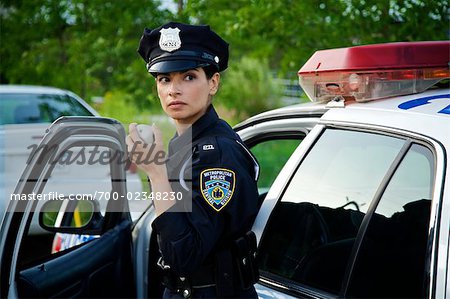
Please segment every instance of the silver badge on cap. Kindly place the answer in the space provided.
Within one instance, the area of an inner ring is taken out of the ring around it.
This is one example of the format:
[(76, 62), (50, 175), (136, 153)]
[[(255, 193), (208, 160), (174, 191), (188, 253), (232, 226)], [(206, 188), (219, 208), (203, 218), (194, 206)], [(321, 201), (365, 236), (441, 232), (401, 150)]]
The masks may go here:
[(161, 36), (160, 35), (159, 45), (162, 50), (170, 52), (174, 51), (180, 48), (181, 46), (181, 42), (179, 34), (180, 30), (181, 29), (175, 28), (166, 28), (160, 30)]

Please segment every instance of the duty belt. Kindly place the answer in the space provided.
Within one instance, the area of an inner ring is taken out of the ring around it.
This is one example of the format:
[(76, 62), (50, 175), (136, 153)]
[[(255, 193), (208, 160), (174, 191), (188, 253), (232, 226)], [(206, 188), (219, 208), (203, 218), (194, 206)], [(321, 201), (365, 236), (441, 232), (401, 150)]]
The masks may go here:
[(226, 298), (233, 297), (236, 291), (249, 289), (259, 280), (259, 273), (256, 252), (256, 236), (252, 231), (248, 231), (244, 236), (237, 239), (232, 242), (229, 249), (225, 249), (215, 252), (214, 259), (204, 265), (194, 273), (188, 277), (180, 277), (171, 269), (169, 265), (165, 265), (162, 256), (158, 261), (158, 265), (163, 271), (163, 285), (172, 291), (179, 293), (185, 298), (191, 298), (193, 288), (202, 288), (215, 286), (219, 298)]
[(171, 269), (169, 265), (165, 265), (161, 256), (156, 264), (163, 270), (163, 277), (162, 282), (165, 287), (174, 292), (177, 292), (185, 298), (190, 298), (192, 294), (192, 289), (201, 288), (212, 287), (216, 286), (214, 278), (214, 270), (213, 266), (204, 267), (199, 271), (195, 273), (188, 278), (179, 276), (173, 271)]

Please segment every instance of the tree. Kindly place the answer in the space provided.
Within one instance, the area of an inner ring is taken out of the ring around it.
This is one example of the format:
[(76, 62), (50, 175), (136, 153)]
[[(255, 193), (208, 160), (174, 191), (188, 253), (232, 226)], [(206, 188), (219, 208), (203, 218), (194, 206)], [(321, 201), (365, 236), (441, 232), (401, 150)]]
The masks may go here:
[[(253, 93), (261, 95), (261, 100), (272, 103), (272, 97), (276, 92), (259, 89), (261, 84), (268, 84), (268, 78), (260, 75), (259, 63), (267, 75), (275, 73), (282, 77), (294, 79), (298, 70), (316, 50), (382, 42), (432, 40), (445, 40), (449, 38), (449, 0), (306, 0), (302, 1), (294, 0), (275, 1), (271, 0), (172, 0), (177, 10), (176, 14), (161, 8), (159, 0), (132, 1), (98, 0), (3, 0), (0, 5), (0, 83), (6, 83), (51, 85), (72, 90), (89, 101), (92, 96), (103, 96), (107, 94), (110, 101), (122, 99), (126, 105), (137, 105), (138, 111), (159, 107), (154, 80), (145, 70), (145, 64), (136, 51), (144, 27), (154, 28), (171, 20), (209, 25), (230, 44), (230, 69), (225, 75), (222, 101), (229, 107), (236, 105), (243, 111), (241, 117), (270, 107), (254, 103), (244, 109), (244, 97), (254, 95), (248, 92), (244, 93), (238, 82), (244, 82), (254, 88)], [(247, 67), (253, 71), (247, 73), (248, 78), (242, 78), (242, 74)], [(270, 100), (262, 99), (266, 95)]]
[(323, 49), (375, 43), (400, 41), (445, 40), (449, 38), (449, 0), (426, 1), (422, 0), (310, 0), (306, 1), (288, 0), (283, 1), (261, 0), (240, 0), (231, 2), (224, 0), (189, 0), (187, 5), (188, 15), (198, 23), (208, 23), (216, 30), (224, 35), (231, 44), (233, 57), (248, 56), (258, 58), (268, 58), (271, 68), (279, 70), (285, 75), (291, 72), (295, 73), (316, 50)]
[(144, 27), (156, 27), (172, 17), (170, 11), (159, 11), (159, 1), (74, 0), (68, 1), (37, 0), (32, 3), (25, 1), (6, 1), (2, 6), (1, 41), (2, 45), (1, 50), (0, 77), (3, 83), (51, 85), (72, 90), (89, 100), (91, 96), (103, 96), (108, 90), (119, 89), (131, 95), (134, 102), (140, 107), (156, 104), (156, 101), (148, 102), (156, 98), (153, 87), (154, 81), (150, 75), (146, 75), (145, 64), (136, 52), (137, 46)]
[(270, 109), (279, 106), (280, 102), (281, 94), (280, 88), (276, 84), (266, 60), (253, 59), (255, 58), (242, 57), (238, 62), (231, 65), (224, 75), (223, 82), (215, 101), (233, 111), (237, 119), (241, 121), (247, 117)]

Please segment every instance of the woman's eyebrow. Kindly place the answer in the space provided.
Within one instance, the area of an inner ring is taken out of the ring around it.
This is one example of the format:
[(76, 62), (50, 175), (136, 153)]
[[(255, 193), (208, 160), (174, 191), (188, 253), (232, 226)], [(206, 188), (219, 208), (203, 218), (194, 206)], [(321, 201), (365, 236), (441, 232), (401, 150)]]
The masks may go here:
[(191, 69), (175, 72), (161, 73), (157, 73), (157, 76), (170, 76), (171, 73), (186, 74), (184, 73), (193, 72), (191, 71), (199, 72), (199, 68), (193, 68), (195, 69)]
[(194, 71), (197, 72), (199, 72), (199, 69), (197, 68), (193, 68), (195, 69), (190, 69), (183, 71), (182, 71), (178, 73), (183, 74)]

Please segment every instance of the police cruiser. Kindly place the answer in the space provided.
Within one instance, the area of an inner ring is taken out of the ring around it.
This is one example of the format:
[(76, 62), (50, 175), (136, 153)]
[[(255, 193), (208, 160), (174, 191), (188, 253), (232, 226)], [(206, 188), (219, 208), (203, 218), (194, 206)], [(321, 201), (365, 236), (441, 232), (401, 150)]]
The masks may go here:
[[(449, 263), (450, 193), (450, 167), (448, 161), (450, 146), (450, 117), (449, 68), (450, 42), (438, 42), (396, 43), (317, 51), (299, 71), (300, 85), (314, 104), (289, 107), (269, 112), (249, 120), (239, 127), (242, 136), (252, 139), (259, 125), (261, 132), (278, 126), (285, 126), (284, 132), (294, 132), (295, 121), (301, 122), (308, 131), (314, 117), (320, 118), (279, 173), (266, 196), (253, 228), (259, 239), (260, 282), (257, 289), (261, 298), (311, 297), (316, 298), (340, 297), (411, 298), (446, 298), (450, 296)], [(271, 119), (272, 125), (262, 121)]]
[[(450, 168), (448, 158), (450, 147), (450, 100), (449, 81), (450, 41), (381, 44), (317, 51), (299, 71), (300, 85), (312, 102), (269, 111), (250, 118), (234, 127), (260, 162), (261, 172), (259, 182), (261, 207), (253, 227), (258, 241), (259, 281), (256, 286), (259, 298), (450, 298)], [(32, 203), (24, 201), (10, 204), (9, 210), (23, 213), (9, 213), (2, 224), (0, 238), (0, 296), (5, 298), (26, 297), (161, 297), (161, 274), (156, 264), (158, 256), (157, 240), (150, 225), (155, 217), (154, 210), (151, 206), (137, 222), (130, 223), (125, 200), (119, 196), (102, 216), (93, 201), (91, 214), (79, 228), (69, 221), (74, 213), (69, 204), (62, 204), (57, 214), (32, 213)], [(113, 151), (124, 151), (124, 133), (119, 123), (109, 119), (64, 118), (56, 122), (44, 138), (51, 148), (52, 143), (64, 144), (65, 149), (77, 144), (101, 144)], [(33, 248), (34, 240), (26, 233), (32, 216), (41, 215), (41, 225), (53, 233), (63, 233), (95, 235), (99, 237), (55, 254), (38, 255)], [(16, 187), (16, 192), (26, 194), (43, 190), (46, 176), (52, 174), (52, 168), (36, 162), (41, 157), (35, 156), (22, 176), (22, 183)], [(111, 164), (112, 181), (111, 190), (119, 195), (126, 192), (123, 167)], [(56, 155), (63, 153), (63, 147), (55, 147)], [(44, 217), (60, 219), (57, 225)]]

